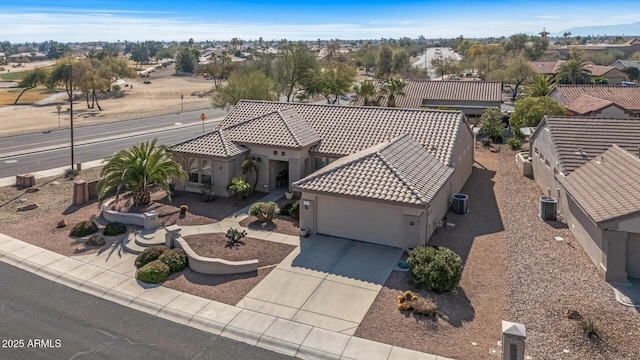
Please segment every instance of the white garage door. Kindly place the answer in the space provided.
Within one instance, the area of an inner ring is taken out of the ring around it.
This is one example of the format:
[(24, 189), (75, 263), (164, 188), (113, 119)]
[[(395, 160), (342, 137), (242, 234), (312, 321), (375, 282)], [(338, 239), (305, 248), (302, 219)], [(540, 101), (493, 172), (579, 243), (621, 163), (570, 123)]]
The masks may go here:
[(391, 246), (402, 247), (404, 243), (403, 214), (401, 208), (371, 202), (325, 197), (318, 197), (316, 205), (317, 233)]

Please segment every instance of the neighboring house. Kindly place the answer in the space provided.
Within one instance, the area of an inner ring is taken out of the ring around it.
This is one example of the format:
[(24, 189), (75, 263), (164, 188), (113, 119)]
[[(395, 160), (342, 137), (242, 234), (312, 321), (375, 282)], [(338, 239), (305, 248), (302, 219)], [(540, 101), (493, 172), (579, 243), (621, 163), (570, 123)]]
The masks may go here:
[[(576, 101), (585, 101), (584, 95), (586, 95), (603, 100), (610, 101), (621, 109), (610, 108), (605, 112), (603, 109), (599, 116), (605, 116), (630, 117), (632, 113), (634, 117), (640, 116), (640, 87), (634, 86), (593, 85), (592, 84), (578, 85), (569, 85), (557, 84), (549, 96), (564, 106), (571, 111), (570, 109)], [(597, 115), (597, 111), (602, 109), (595, 109)]]
[(640, 60), (625, 60), (619, 59), (610, 65), (610, 66), (622, 71), (623, 70), (629, 68), (635, 68), (639, 70), (640, 70)]
[(628, 277), (640, 279), (640, 180), (640, 159), (636, 151), (632, 153), (614, 145), (599, 156), (593, 159), (567, 176), (559, 178), (564, 196), (561, 195), (560, 202), (567, 211), (565, 217), (568, 225), (590, 258), (596, 265), (607, 281), (626, 282)]
[[(630, 194), (627, 204), (623, 203), (616, 207), (603, 204), (611, 216), (584, 217), (574, 203), (583, 201), (581, 197), (591, 193), (591, 200), (626, 189), (620, 181), (612, 176), (599, 176), (589, 179), (598, 191), (586, 190), (584, 184), (571, 179), (582, 179), (589, 174), (583, 167), (595, 161), (608, 161), (609, 157), (606, 153), (614, 144), (619, 148), (637, 157), (640, 140), (640, 119), (636, 118), (619, 119), (610, 118), (546, 116), (542, 121), (530, 138), (530, 153), (534, 179), (545, 195), (557, 198), (559, 206), (558, 211), (562, 213), (569, 227), (594, 262), (602, 271), (607, 280), (618, 279), (618, 270), (609, 273), (606, 260), (603, 265), (599, 260), (607, 257), (608, 249), (601, 246), (602, 234), (607, 235), (612, 228), (601, 225), (618, 216), (619, 209), (627, 208), (629, 204), (640, 209), (640, 201), (633, 200), (637, 193)], [(633, 277), (640, 277), (637, 271), (640, 260), (639, 256), (635, 262), (628, 262), (635, 269), (629, 273)], [(617, 164), (619, 173), (623, 173), (626, 165), (611, 160), (611, 165)], [(628, 174), (631, 181), (638, 182), (631, 167)], [(606, 221), (601, 224), (596, 223)]]
[(37, 53), (28, 53), (24, 52), (22, 53), (14, 54), (9, 56), (8, 58), (10, 62), (19, 62), (21, 58), (29, 59), (31, 61), (40, 61), (47, 60), (47, 54), (43, 53), (35, 52)]
[[(487, 108), (500, 108), (503, 102), (502, 97), (502, 83), (498, 82), (478, 81), (441, 81), (419, 80), (405, 80), (404, 96), (396, 96), (396, 107), (403, 108), (455, 109), (463, 111), (471, 122), (480, 117)], [(385, 106), (387, 101), (385, 96), (379, 105)], [(379, 81), (376, 85), (378, 90), (382, 89), (382, 85)], [(355, 104), (362, 105), (364, 100), (358, 99)]]
[[(596, 65), (589, 62), (585, 64), (585, 69), (590, 71), (592, 80), (601, 77), (607, 79), (608, 83), (612, 85), (617, 85), (623, 82), (629, 81), (628, 75), (613, 66), (606, 66)], [(555, 76), (561, 67), (566, 61), (564, 60), (558, 60), (556, 61), (530, 61), (529, 64), (537, 74)]]
[[(400, 247), (424, 244), (441, 222), (446, 213), (452, 195), (460, 191), (471, 173), (473, 161), (473, 136), (463, 112), (373, 107), (322, 105), (243, 100), (228, 114), (215, 131), (185, 141), (173, 146), (177, 159), (189, 175), (187, 182), (177, 184), (178, 189), (197, 192), (201, 183), (213, 182), (216, 195), (228, 196), (226, 186), (233, 177), (242, 175), (241, 164), (250, 155), (259, 165), (258, 191), (270, 191), (280, 187), (301, 193), (300, 225), (310, 231)], [(256, 174), (250, 174), (247, 180), (253, 184)]]
[(609, 118), (623, 118), (627, 117), (630, 118), (637, 117), (637, 115), (631, 111), (623, 108), (609, 100), (597, 98), (586, 94), (582, 94), (574, 101), (565, 107), (570, 113), (570, 115), (579, 116), (589, 116)]

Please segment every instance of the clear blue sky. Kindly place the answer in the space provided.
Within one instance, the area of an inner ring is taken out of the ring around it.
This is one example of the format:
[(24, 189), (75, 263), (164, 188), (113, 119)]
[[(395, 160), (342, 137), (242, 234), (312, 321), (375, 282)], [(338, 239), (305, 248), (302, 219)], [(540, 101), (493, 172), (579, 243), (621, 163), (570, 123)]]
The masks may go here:
[(498, 1), (402, 1), (354, 0), (310, 2), (281, 0), (271, 1), (211, 1), (201, 0), (171, 1), (141, 1), (63, 0), (55, 1), (33, 0), (0, 0), (0, 40), (15, 42), (52, 40), (61, 41), (172, 40), (226, 40), (237, 37), (247, 40), (262, 37), (266, 40), (286, 38), (290, 40), (313, 39), (373, 39), (408, 36), (413, 38), (423, 35), (428, 38), (465, 36), (472, 37), (506, 36), (516, 33), (536, 33), (545, 28), (554, 34), (575, 26), (624, 24), (640, 21), (640, 8), (638, 1)]

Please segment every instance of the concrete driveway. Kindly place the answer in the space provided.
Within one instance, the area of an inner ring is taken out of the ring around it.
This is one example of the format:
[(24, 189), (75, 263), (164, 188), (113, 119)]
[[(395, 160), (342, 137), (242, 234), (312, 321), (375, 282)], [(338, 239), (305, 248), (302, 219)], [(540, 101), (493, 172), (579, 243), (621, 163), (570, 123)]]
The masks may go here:
[(241, 301), (236, 306), (351, 335), (355, 332), (402, 253), (401, 249), (394, 248), (320, 235), (314, 235), (308, 238), (301, 239), (301, 244)]

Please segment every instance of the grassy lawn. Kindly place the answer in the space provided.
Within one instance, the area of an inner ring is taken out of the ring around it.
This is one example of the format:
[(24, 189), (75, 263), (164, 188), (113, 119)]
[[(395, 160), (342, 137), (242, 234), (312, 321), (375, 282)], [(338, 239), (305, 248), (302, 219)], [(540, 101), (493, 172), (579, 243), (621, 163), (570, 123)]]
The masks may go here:
[(24, 73), (23, 71), (15, 71), (17, 72), (1, 73), (0, 75), (0, 79), (15, 81), (19, 81), (23, 79)]
[[(41, 87), (27, 90), (20, 99), (19, 104), (31, 104), (45, 98), (56, 91)], [(11, 89), (9, 90), (0, 90), (0, 107), (13, 105), (15, 100), (22, 90), (23, 89)]]

